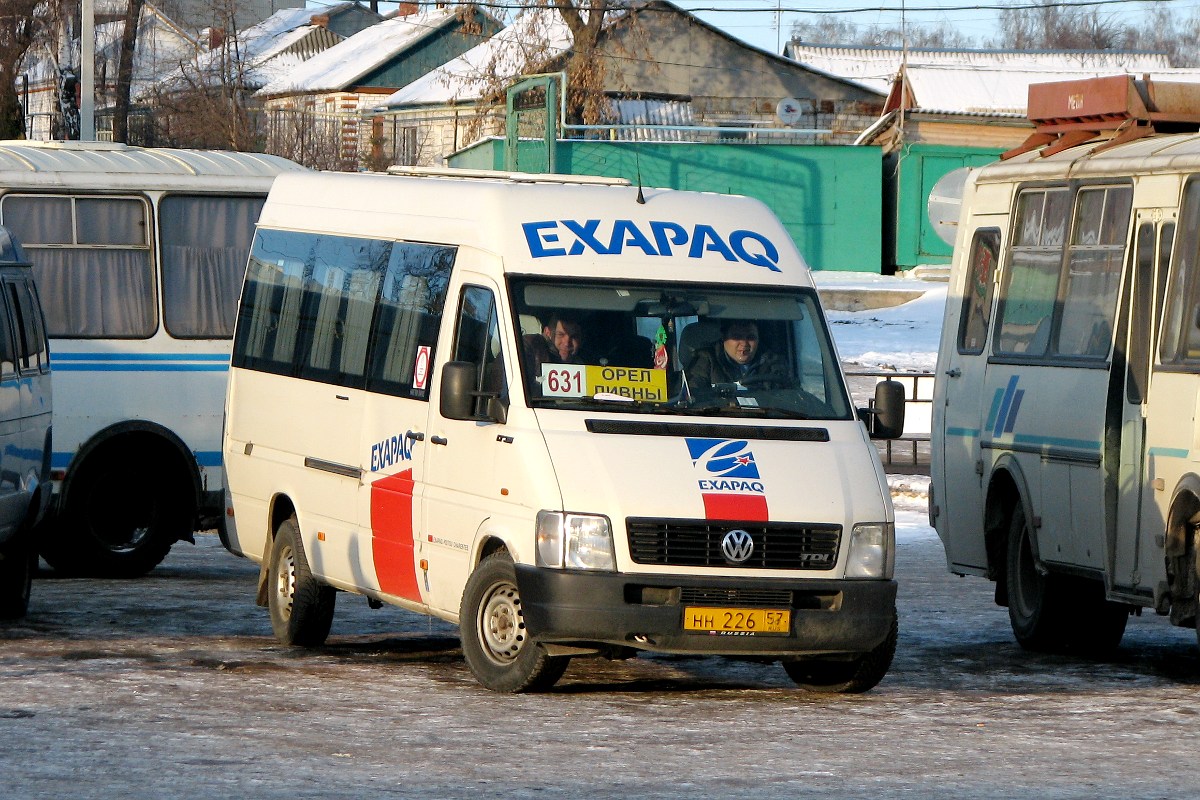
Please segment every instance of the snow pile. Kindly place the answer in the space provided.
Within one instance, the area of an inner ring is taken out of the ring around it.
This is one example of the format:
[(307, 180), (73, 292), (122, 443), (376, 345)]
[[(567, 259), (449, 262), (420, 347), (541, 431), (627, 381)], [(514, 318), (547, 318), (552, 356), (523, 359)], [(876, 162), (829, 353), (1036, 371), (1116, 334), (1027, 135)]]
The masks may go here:
[(932, 372), (935, 368), (947, 290), (946, 284), (927, 285), (921, 297), (899, 306), (852, 312), (829, 311), (827, 315), (842, 362), (870, 369), (888, 369)]

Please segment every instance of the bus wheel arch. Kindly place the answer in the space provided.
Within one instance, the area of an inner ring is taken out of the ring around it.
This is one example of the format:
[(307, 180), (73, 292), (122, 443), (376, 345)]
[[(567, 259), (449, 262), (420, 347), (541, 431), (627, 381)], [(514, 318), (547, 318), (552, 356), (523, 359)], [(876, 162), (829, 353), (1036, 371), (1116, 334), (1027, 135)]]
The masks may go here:
[(1200, 525), (1200, 477), (1189, 475), (1183, 478), (1173, 492), (1167, 523), (1164, 550), (1165, 567), (1170, 598), (1170, 622), (1179, 626), (1194, 626), (1197, 621), (1198, 606), (1197, 593), (1200, 588), (1200, 562), (1200, 549), (1197, 545), (1197, 530)]
[[(1024, 476), (1015, 460), (1005, 456), (997, 464), (992, 471), (986, 496), (983, 522), (987, 560), (987, 577), (995, 582), (995, 603), (1003, 608), (1009, 606), (1007, 578), (1009, 538), (1012, 518), (1016, 508), (1020, 506), (1028, 519), (1033, 519), (1032, 512), (1028, 505), (1028, 493)], [(1037, 552), (1037, 542), (1031, 541), (1035, 556)]]
[(41, 543), (42, 556), (56, 569), (65, 573), (115, 577), (133, 577), (147, 573), (161, 562), (177, 540), (191, 540), (200, 496), (200, 475), (194, 458), (176, 434), (161, 426), (147, 421), (129, 421), (100, 430), (75, 454), (63, 483), (56, 523)]

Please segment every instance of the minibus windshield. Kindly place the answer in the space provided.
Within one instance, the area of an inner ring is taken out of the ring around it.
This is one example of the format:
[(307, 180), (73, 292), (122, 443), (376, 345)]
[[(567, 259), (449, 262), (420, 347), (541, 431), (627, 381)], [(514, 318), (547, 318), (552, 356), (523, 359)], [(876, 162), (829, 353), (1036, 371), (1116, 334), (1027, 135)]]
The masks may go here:
[(521, 366), (526, 394), (532, 406), (634, 413), (753, 418), (836, 420), (852, 419), (852, 410), (817, 299), (812, 289), (790, 288), (765, 290), (704, 285), (554, 281), (543, 278), (513, 278), (510, 282), (521, 347)]

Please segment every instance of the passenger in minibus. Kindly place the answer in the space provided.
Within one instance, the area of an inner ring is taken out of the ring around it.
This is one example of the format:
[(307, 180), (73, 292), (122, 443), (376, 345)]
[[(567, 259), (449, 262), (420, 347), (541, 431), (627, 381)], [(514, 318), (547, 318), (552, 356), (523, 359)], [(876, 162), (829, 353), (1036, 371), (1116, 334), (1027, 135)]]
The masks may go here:
[(542, 365), (546, 363), (565, 364), (586, 364), (581, 349), (583, 338), (583, 329), (580, 320), (568, 312), (554, 312), (544, 321), (541, 334), (533, 333), (523, 336), (523, 344), (525, 352), (526, 380), (527, 385), (536, 386), (542, 370)]

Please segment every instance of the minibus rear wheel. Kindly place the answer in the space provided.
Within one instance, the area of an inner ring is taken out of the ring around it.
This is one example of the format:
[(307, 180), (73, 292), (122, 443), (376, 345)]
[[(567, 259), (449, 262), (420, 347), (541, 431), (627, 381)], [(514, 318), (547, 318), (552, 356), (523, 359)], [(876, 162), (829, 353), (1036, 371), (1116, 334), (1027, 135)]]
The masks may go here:
[(271, 550), (268, 602), (273, 630), (278, 640), (285, 644), (303, 647), (319, 647), (326, 641), (331, 628), (336, 599), (336, 590), (317, 581), (312, 575), (304, 550), (296, 517), (290, 517), (279, 524)]
[(484, 558), (465, 584), (460, 610), (460, 635), (465, 660), (472, 673), (483, 686), (493, 691), (513, 693), (544, 690), (553, 686), (566, 670), (570, 656), (550, 656), (542, 646), (531, 638), (524, 623), (514, 564), (508, 552), (500, 551)]
[(808, 659), (782, 662), (787, 675), (801, 688), (813, 692), (854, 694), (866, 692), (875, 687), (884, 678), (890, 667), (896, 650), (898, 635), (898, 619), (894, 612), (889, 636), (882, 643), (868, 653), (846, 661), (835, 661), (823, 659)]

